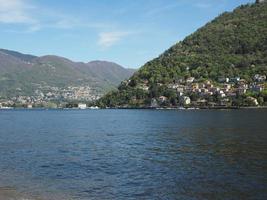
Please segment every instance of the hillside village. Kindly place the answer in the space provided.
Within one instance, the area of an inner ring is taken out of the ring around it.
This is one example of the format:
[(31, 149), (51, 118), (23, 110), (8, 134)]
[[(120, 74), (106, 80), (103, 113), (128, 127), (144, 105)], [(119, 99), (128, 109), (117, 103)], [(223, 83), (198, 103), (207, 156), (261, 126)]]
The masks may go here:
[[(157, 98), (152, 98), (150, 107), (154, 108), (161, 107), (173, 107), (177, 106), (188, 107), (195, 107), (199, 108), (210, 107), (226, 107), (241, 106), (241, 104), (244, 106), (256, 106), (263, 105), (264, 99), (258, 95), (266, 89), (266, 75), (255, 74), (253, 78), (253, 82), (249, 83), (246, 80), (239, 77), (222, 77), (218, 78), (218, 82), (207, 80), (203, 82), (198, 82), (198, 80), (193, 77), (190, 77), (186, 79), (181, 79), (177, 80), (172, 83), (167, 85), (167, 89), (172, 91), (177, 95), (165, 96), (161, 96)], [(145, 91), (149, 91), (148, 81), (145, 81), (140, 85), (136, 87)], [(158, 86), (163, 86), (163, 83), (158, 83)]]

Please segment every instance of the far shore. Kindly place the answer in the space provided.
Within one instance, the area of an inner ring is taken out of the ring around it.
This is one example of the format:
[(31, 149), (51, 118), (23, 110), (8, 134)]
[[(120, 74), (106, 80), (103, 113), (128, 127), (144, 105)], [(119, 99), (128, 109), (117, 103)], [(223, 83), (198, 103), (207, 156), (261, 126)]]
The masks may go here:
[(215, 106), (211, 107), (207, 106), (203, 106), (201, 107), (111, 107), (105, 108), (91, 109), (90, 107), (82, 109), (76, 108), (52, 108), (36, 107), (30, 108), (16, 107), (0, 108), (0, 110), (96, 110), (115, 109), (119, 109), (126, 110), (124, 109), (135, 110), (230, 110), (249, 109), (267, 109), (267, 106), (257, 106), (243, 107), (227, 106), (229, 107), (219, 106)]

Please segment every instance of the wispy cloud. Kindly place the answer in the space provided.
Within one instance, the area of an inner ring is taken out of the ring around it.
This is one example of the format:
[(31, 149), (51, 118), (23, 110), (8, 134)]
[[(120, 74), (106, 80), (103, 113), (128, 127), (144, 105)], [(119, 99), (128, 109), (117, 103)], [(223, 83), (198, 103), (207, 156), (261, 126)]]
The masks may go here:
[(78, 17), (74, 17), (68, 14), (59, 14), (55, 10), (51, 9), (41, 8), (36, 5), (30, 4), (30, 2), (25, 0), (0, 0), (0, 24), (20, 24), (24, 25), (24, 30), (10, 30), (13, 32), (18, 32), (27, 33), (34, 32), (38, 31), (42, 29), (73, 29), (79, 27), (100, 29), (103, 28), (109, 28), (113, 25), (99, 22), (88, 22), (88, 20), (85, 20)]
[(28, 24), (34, 24), (37, 22), (36, 19), (35, 19), (28, 14), (29, 13), (28, 11), (32, 9), (33, 9), (33, 7), (28, 5), (25, 1), (21, 0), (0, 0), (0, 23), (7, 23)]
[(62, 29), (71, 29), (79, 27), (92, 28), (109, 28), (113, 25), (111, 24), (104, 23), (98, 22), (91, 22), (85, 21), (76, 17), (75, 20), (73, 17), (65, 15), (58, 16), (54, 15), (55, 20), (51, 22), (44, 25), (44, 27)]
[(194, 4), (195, 7), (202, 8), (204, 9), (212, 7), (212, 5), (208, 3), (198, 3)]
[(131, 32), (116, 31), (114, 32), (103, 32), (99, 33), (98, 45), (102, 48), (108, 48), (116, 44), (120, 41), (125, 37), (131, 34)]
[(177, 2), (173, 4), (169, 4), (162, 6), (155, 7), (151, 9), (150, 7), (149, 11), (146, 12), (146, 15), (150, 16), (151, 15), (157, 15), (162, 13), (167, 12), (173, 9), (178, 7), (180, 5), (179, 1), (177, 4)]

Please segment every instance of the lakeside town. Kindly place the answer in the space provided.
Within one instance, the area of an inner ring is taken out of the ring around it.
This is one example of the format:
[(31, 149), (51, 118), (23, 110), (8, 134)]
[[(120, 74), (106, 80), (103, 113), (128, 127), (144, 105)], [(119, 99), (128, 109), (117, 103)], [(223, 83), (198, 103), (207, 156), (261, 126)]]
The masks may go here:
[(69, 108), (76, 107), (82, 109), (87, 108), (87, 103), (97, 100), (101, 98), (102, 94), (88, 86), (70, 86), (66, 88), (63, 88), (46, 86), (35, 90), (34, 95), (30, 96), (26, 96), (24, 95), (12, 97), (8, 99), (0, 99), (0, 108), (12, 108), (16, 107), (21, 108), (35, 108), (33, 107), (40, 108), (44, 107), (47, 108)]
[[(166, 96), (161, 96), (157, 98), (152, 98), (150, 106), (143, 108), (149, 108), (153, 109), (162, 108), (226, 108), (249, 107), (257, 107), (264, 106), (264, 99), (259, 94), (263, 93), (266, 89), (266, 75), (260, 74), (255, 74), (251, 83), (240, 77), (220, 77), (215, 83), (210, 80), (207, 80), (200, 82), (194, 77), (190, 77), (186, 79), (181, 79), (177, 80), (172, 83), (167, 85), (167, 89), (173, 91), (176, 95), (177, 98), (175, 102)], [(36, 90), (34, 96), (17, 96), (10, 99), (0, 99), (0, 109), (17, 108), (72, 108), (85, 109), (89, 108), (94, 109), (100, 108), (94, 103), (103, 96), (88, 86), (77, 87), (71, 86), (66, 88), (48, 87)], [(137, 87), (145, 92), (149, 91), (148, 81), (144, 81), (143, 83), (138, 85)], [(134, 108), (130, 106), (125, 106), (123, 107), (115, 107), (118, 108)], [(162, 83), (158, 83), (159, 87), (163, 85)], [(131, 80), (125, 81), (129, 83)], [(241, 103), (238, 101), (242, 101), (242, 107)]]
[[(190, 77), (186, 79), (180, 79), (175, 81), (167, 86), (162, 83), (156, 83), (160, 87), (165, 87), (165, 90), (169, 90), (172, 95), (166, 96), (160, 96), (157, 98), (152, 98), (150, 108), (220, 108), (256, 107), (265, 106), (265, 101), (263, 96), (266, 91), (267, 86), (266, 81), (266, 75), (262, 74), (255, 74), (253, 77), (253, 81), (249, 82), (244, 79), (240, 77), (220, 77), (216, 82), (210, 80), (200, 81), (193, 77)], [(147, 80), (144, 80), (142, 83), (136, 86), (137, 88), (147, 92), (151, 89)], [(134, 97), (131, 102), (139, 101)], [(130, 80), (125, 84), (129, 84), (131, 80)]]
[[(184, 85), (183, 82), (168, 85), (168, 88), (175, 89), (178, 95), (180, 104), (185, 107), (189, 106), (196, 107), (201, 107), (206, 106), (210, 107), (221, 106), (225, 107), (238, 106), (232, 101), (240, 96), (248, 94), (246, 98), (247, 102), (247, 106), (258, 106), (263, 103), (263, 100), (251, 96), (247, 93), (259, 93), (264, 91), (266, 83), (266, 76), (257, 74), (254, 77), (254, 82), (249, 83), (244, 79), (239, 78), (241, 77), (227, 78), (219, 78), (217, 84), (212, 82), (208, 80), (202, 83), (194, 82), (195, 78), (193, 77), (187, 78)], [(162, 95), (159, 99), (162, 104), (168, 99)]]

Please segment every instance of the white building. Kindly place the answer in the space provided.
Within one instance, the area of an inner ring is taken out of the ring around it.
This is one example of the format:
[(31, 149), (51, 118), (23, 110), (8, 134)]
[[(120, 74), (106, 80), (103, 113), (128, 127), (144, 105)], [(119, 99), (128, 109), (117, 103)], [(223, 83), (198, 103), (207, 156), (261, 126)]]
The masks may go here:
[(87, 107), (87, 105), (83, 103), (79, 103), (78, 106), (79, 109), (86, 109)]
[(231, 80), (227, 77), (226, 78), (224, 77), (220, 77), (218, 80), (219, 82), (223, 83), (227, 83)]
[(194, 77), (190, 77), (186, 79), (186, 82), (189, 83), (193, 83), (195, 79)]
[(260, 85), (252, 85), (251, 88), (252, 91), (257, 92), (262, 92), (264, 89), (264, 87)]
[(153, 108), (157, 108), (158, 107), (158, 103), (156, 99), (154, 97), (151, 101), (151, 106), (149, 107)]
[(190, 97), (186, 96), (183, 96), (181, 100), (181, 103), (184, 105), (188, 105), (192, 102), (191, 101)]
[(256, 0), (256, 3), (262, 3), (266, 0)]
[(159, 99), (160, 102), (163, 103), (166, 101), (167, 101), (167, 97), (163, 96), (160, 96)]
[(257, 75), (254, 76), (254, 80), (258, 82), (264, 82), (266, 79), (266, 75), (255, 74)]
[(177, 92), (177, 96), (179, 97), (183, 96), (184, 93), (182, 92)]
[(258, 106), (259, 104), (256, 98), (252, 97), (248, 96), (250, 97), (247, 97), (247, 100), (252, 104), (255, 106)]

